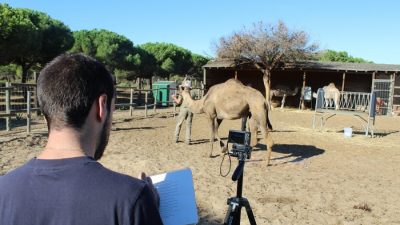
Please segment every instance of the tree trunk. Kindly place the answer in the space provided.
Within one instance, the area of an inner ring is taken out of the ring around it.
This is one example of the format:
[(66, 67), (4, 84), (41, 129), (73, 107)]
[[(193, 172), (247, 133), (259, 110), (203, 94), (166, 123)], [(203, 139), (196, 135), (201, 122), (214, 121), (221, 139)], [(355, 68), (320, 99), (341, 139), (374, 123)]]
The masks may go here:
[(21, 83), (26, 83), (27, 80), (29, 67), (25, 66), (22, 66), (22, 72)]
[(152, 89), (153, 82), (152, 78), (154, 77), (150, 76), (149, 81), (150, 89)]
[(265, 94), (266, 100), (269, 110), (271, 110), (271, 98), (270, 94), (271, 82), (271, 73), (270, 71), (266, 69), (264, 72), (263, 77), (263, 81), (265, 89)]

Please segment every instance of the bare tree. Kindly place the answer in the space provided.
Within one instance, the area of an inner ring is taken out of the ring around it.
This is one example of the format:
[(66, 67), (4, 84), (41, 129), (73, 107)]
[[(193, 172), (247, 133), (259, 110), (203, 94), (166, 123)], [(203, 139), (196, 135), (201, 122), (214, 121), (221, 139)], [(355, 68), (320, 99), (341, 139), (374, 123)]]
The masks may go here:
[(303, 31), (290, 31), (287, 27), (281, 20), (275, 26), (271, 25), (267, 25), (262, 22), (255, 23), (251, 29), (244, 29), (229, 36), (220, 38), (219, 44), (216, 45), (217, 53), (217, 58), (221, 59), (226, 58), (234, 60), (236, 66), (247, 64), (252, 64), (263, 73), (263, 80), (265, 88), (268, 105), (270, 106), (270, 87), (271, 71), (274, 69), (285, 66), (286, 63), (294, 62), (297, 60), (302, 60), (307, 59), (315, 52), (318, 47), (315, 43), (311, 44), (307, 33)]

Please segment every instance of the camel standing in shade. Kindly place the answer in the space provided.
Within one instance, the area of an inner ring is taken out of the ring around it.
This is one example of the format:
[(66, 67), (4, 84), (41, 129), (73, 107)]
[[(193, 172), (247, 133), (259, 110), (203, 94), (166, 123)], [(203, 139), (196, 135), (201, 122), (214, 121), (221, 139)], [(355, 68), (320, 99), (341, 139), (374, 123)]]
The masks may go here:
[(196, 114), (205, 113), (207, 116), (211, 131), (211, 138), (210, 136), (211, 148), (210, 157), (213, 157), (213, 145), (216, 135), (222, 149), (226, 151), (226, 148), (218, 135), (218, 128), (224, 118), (231, 120), (249, 117), (249, 127), (252, 134), (251, 137), (251, 145), (254, 146), (257, 144), (257, 129), (260, 128), (267, 147), (267, 165), (269, 164), (273, 143), (271, 136), (269, 135), (268, 126), (270, 126), (268, 115), (268, 107), (264, 97), (260, 92), (253, 88), (243, 85), (239, 80), (231, 79), (223, 83), (212, 86), (204, 97), (199, 100), (193, 100), (189, 93), (188, 89), (181, 89), (182, 96), (187, 103), (192, 112)]
[(292, 91), (289, 87), (282, 85), (278, 85), (273, 89), (271, 89), (270, 94), (271, 100), (274, 96), (278, 97), (282, 97), (281, 108), (282, 109), (284, 108), (285, 100), (287, 96), (295, 96), (298, 92), (299, 88), (297, 87), (293, 90)]

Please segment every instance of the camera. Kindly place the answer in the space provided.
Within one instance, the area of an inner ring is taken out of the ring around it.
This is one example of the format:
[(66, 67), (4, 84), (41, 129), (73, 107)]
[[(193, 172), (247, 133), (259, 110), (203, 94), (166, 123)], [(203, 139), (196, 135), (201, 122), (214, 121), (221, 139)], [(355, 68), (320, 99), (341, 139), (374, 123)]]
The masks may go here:
[(230, 130), (229, 133), (228, 139), (228, 143), (232, 143), (232, 149), (227, 153), (231, 156), (237, 157), (240, 159), (250, 159), (251, 155), (251, 151), (252, 149), (250, 145), (250, 143), (251, 133), (246, 131)]

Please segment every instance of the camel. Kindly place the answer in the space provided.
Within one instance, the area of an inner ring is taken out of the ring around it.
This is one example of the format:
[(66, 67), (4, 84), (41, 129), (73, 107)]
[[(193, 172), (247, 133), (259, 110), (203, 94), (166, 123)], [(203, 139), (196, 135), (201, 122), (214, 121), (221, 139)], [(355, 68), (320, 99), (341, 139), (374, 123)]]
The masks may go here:
[(281, 108), (282, 109), (284, 108), (285, 100), (287, 96), (295, 96), (298, 92), (299, 88), (297, 87), (293, 90), (292, 91), (289, 87), (282, 85), (278, 85), (273, 89), (271, 89), (270, 94), (270, 96), (271, 100), (273, 96), (280, 97), (282, 97)]
[(231, 120), (249, 117), (249, 126), (251, 134), (251, 145), (254, 146), (257, 144), (257, 128), (260, 127), (264, 139), (267, 146), (267, 165), (269, 164), (273, 143), (271, 136), (269, 135), (268, 126), (270, 126), (268, 115), (268, 107), (264, 96), (257, 90), (248, 86), (243, 85), (241, 82), (235, 79), (230, 79), (224, 83), (218, 84), (211, 87), (205, 96), (204, 96), (199, 100), (193, 100), (189, 93), (188, 89), (181, 89), (181, 94), (184, 100), (187, 101), (189, 107), (193, 113), (198, 114), (204, 113), (208, 116), (208, 120), (211, 130), (211, 138), (210, 136), (211, 148), (210, 157), (213, 157), (213, 145), (216, 135), (223, 152), (227, 150), (218, 135), (218, 128), (223, 119)]
[[(322, 88), (324, 92), (325, 107), (329, 107), (333, 106), (333, 103), (335, 106), (335, 110), (339, 110), (340, 100), (340, 92), (336, 87), (334, 83), (331, 83), (327, 86), (325, 86)], [(315, 93), (313, 93), (313, 97), (316, 98), (317, 98), (317, 94)]]
[(380, 97), (376, 97), (376, 114), (378, 115), (382, 115), (383, 111), (383, 109), (386, 105), (387, 107), (387, 104), (384, 99)]

